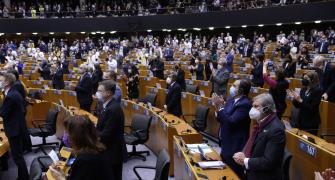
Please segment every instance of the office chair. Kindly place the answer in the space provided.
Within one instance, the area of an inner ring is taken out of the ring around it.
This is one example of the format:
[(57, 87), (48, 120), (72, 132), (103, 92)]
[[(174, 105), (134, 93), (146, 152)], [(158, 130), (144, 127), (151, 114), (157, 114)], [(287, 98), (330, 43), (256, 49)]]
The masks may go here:
[(34, 137), (41, 137), (42, 139), (42, 144), (31, 145), (33, 146), (31, 147), (37, 147), (39, 148), (35, 150), (35, 154), (38, 150), (41, 150), (46, 156), (47, 154), (43, 146), (50, 146), (54, 145), (58, 146), (59, 143), (57, 142), (51, 142), (47, 143), (46, 140), (47, 137), (50, 136), (54, 135), (56, 132), (56, 127), (58, 111), (53, 109), (50, 109), (48, 112), (45, 122), (41, 126), (41, 123), (37, 123), (37, 122), (41, 122), (41, 120), (36, 120), (32, 122), (35, 128), (28, 129), (30, 135)]
[(186, 85), (186, 92), (188, 92), (194, 94), (198, 94), (199, 92), (199, 90), (197, 85)]
[(202, 105), (197, 105), (195, 115), (186, 114), (182, 115), (183, 118), (186, 122), (185, 117), (186, 116), (194, 116), (195, 118), (196, 119), (192, 120), (192, 127), (198, 131), (204, 131), (206, 129), (207, 125), (207, 119), (209, 111), (209, 107)]
[(142, 179), (139, 174), (138, 175), (137, 169), (152, 169), (156, 170), (155, 176), (154, 180), (168, 180), (170, 163), (170, 159), (169, 155), (165, 149), (162, 149), (159, 154), (156, 161), (156, 166), (136, 166), (132, 169), (139, 180), (143, 180)]
[(289, 176), (290, 163), (292, 158), (292, 154), (285, 148), (284, 153), (282, 164), (283, 175), (282, 176), (282, 180), (288, 180), (290, 179)]
[(141, 102), (145, 103), (149, 103), (153, 106), (155, 106), (157, 95), (157, 93), (147, 93), (144, 98), (139, 100)]
[(132, 152), (128, 152), (128, 158), (135, 157), (133, 156), (138, 157), (142, 159), (144, 161), (146, 161), (146, 157), (143, 154), (151, 155), (149, 151), (136, 151), (136, 145), (141, 144), (143, 144), (148, 140), (149, 136), (149, 129), (151, 124), (152, 118), (152, 116), (143, 115), (139, 114), (135, 114), (132, 119), (132, 121), (131, 126), (124, 126), (131, 129), (130, 133), (124, 135), (124, 137), (126, 144), (132, 145)]
[(30, 168), (30, 172), (29, 172), (31, 180), (42, 180), (42, 174), (48, 170), (50, 165), (53, 163), (52, 159), (48, 156), (38, 156), (40, 157), (36, 157), (32, 162)]

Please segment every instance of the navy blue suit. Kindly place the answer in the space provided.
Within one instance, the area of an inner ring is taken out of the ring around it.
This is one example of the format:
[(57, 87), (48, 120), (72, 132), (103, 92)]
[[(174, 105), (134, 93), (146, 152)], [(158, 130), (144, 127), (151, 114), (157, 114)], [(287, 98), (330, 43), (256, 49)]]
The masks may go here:
[(93, 88), (90, 75), (87, 73), (86, 73), (82, 75), (80, 80), (79, 80), (77, 85), (75, 88), (75, 90), (77, 94), (77, 100), (80, 105), (80, 108), (89, 112), (93, 100), (92, 95), (92, 90)]
[(8, 92), (4, 99), (3, 104), (0, 109), (0, 115), (3, 119), (4, 129), (5, 135), (7, 136), (10, 146), (13, 159), (18, 168), (18, 179), (29, 179), (28, 171), (23, 155), (24, 141), (23, 139), (26, 133), (25, 116), (25, 110), (22, 96), (20, 94), (16, 89), (11, 88)]
[(248, 139), (249, 135), (250, 123), (249, 112), (252, 106), (251, 102), (247, 96), (243, 96), (235, 102), (234, 98), (229, 98), (224, 106), (224, 108), (220, 110), (217, 115), (218, 120), (220, 123), (220, 132), (219, 136), (221, 141), (221, 156), (224, 161), (243, 179), (243, 168), (234, 162), (233, 157), (234, 153), (242, 151), (242, 150)]

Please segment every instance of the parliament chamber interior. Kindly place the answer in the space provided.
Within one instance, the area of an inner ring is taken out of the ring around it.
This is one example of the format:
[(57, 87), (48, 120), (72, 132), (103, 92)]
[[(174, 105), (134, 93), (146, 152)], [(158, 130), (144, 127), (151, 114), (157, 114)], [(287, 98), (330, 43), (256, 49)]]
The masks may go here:
[(136, 179), (175, 180), (331, 180), (335, 178), (335, 0), (179, 0), (175, 1), (151, 0), (132, 1), (88, 0), (65, 1), (61, 0), (2, 0), (0, 4), (0, 108), (0, 180), (131, 180)]

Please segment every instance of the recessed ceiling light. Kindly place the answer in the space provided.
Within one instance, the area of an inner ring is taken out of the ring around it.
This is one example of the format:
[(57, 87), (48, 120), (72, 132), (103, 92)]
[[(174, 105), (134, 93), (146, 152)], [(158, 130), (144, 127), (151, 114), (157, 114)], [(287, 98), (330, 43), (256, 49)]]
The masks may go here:
[(283, 24), (281, 23), (277, 23), (276, 26), (281, 26)]
[(228, 26), (225, 26), (226, 29), (230, 29), (232, 27)]
[(147, 32), (152, 32), (152, 30), (150, 29), (148, 29)]
[(81, 32), (81, 34), (85, 34), (85, 32)]
[(115, 34), (117, 32), (115, 31), (110, 31), (111, 34)]
[(214, 27), (209, 27), (209, 30), (214, 30)]
[(317, 24), (321, 23), (321, 20), (320, 20), (313, 21)]
[(104, 32), (100, 32), (102, 35), (106, 33)]
[(31, 33), (34, 35), (35, 35), (39, 34), (36, 32)]
[(50, 35), (53, 35), (55, 33), (53, 32), (49, 32)]
[(170, 32), (171, 32), (171, 29), (168, 29), (165, 31)]
[(246, 28), (248, 26), (246, 25), (242, 25), (242, 28)]
[(21, 35), (23, 33), (16, 33), (16, 35)]
[(302, 23), (300, 22), (295, 22), (296, 25), (300, 25)]
[(199, 28), (193, 28), (193, 30), (198, 31), (202, 30)]
[(92, 35), (95, 35), (97, 33), (95, 32), (91, 32)]
[(4, 34), (5, 33), (0, 33), (0, 36), (3, 36)]
[(264, 26), (264, 24), (260, 24), (257, 26), (262, 27)]
[(65, 34), (70, 34), (70, 32), (65, 32)]

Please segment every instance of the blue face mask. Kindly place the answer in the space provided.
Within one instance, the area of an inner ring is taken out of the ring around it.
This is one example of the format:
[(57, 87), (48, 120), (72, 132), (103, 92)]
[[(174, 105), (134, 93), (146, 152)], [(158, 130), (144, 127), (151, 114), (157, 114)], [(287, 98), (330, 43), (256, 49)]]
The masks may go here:
[(231, 86), (229, 91), (230, 93), (230, 97), (235, 97), (236, 93), (236, 88), (233, 86)]

